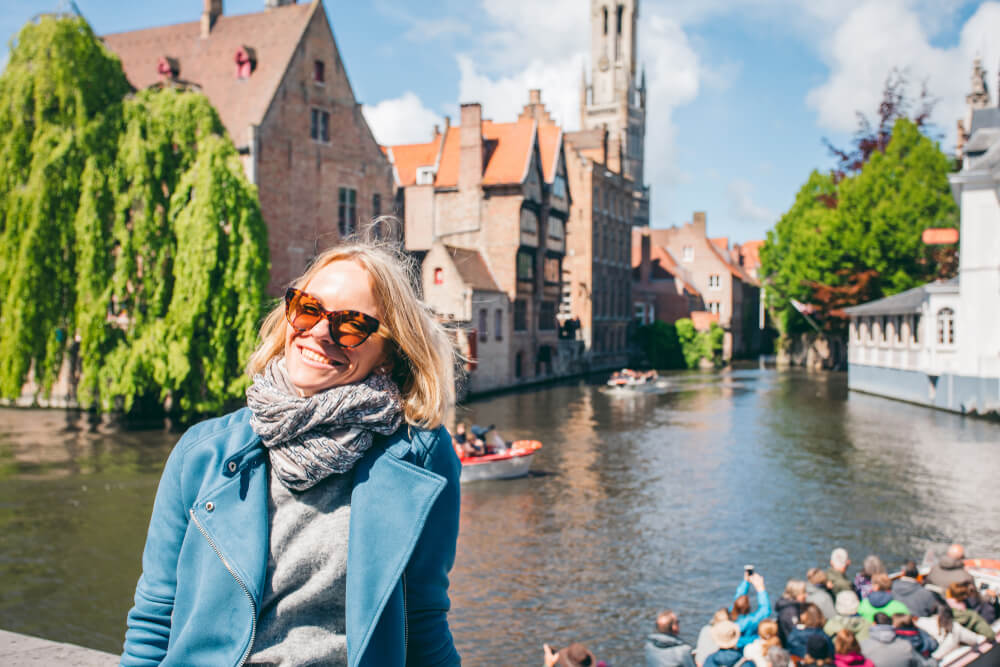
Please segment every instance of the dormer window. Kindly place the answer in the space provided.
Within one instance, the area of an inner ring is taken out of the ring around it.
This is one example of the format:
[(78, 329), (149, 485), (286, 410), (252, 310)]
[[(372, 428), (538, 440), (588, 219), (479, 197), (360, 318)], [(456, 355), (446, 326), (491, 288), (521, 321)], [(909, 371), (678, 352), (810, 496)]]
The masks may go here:
[(435, 178), (435, 168), (432, 166), (423, 166), (417, 168), (416, 175), (416, 185), (433, 185)]
[(175, 58), (168, 56), (162, 56), (158, 59), (157, 70), (161, 80), (172, 80), (177, 78), (180, 70), (179, 61)]
[(319, 60), (314, 61), (313, 74), (313, 80), (316, 85), (325, 85), (325, 66), (324, 61)]
[(237, 79), (249, 79), (256, 66), (257, 62), (256, 53), (252, 47), (242, 46), (237, 51), (234, 58), (237, 68), (236, 73)]

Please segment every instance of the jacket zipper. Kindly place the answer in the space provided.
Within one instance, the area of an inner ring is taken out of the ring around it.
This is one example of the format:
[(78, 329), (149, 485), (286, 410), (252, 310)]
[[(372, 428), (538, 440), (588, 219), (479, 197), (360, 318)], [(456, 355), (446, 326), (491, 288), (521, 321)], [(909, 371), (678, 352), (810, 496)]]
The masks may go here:
[[(207, 541), (224, 566), (239, 585), (247, 597), (250, 604), (252, 617), (251, 620), (251, 633), (249, 645), (242, 656), (237, 667), (242, 667), (246, 662), (252, 650), (254, 644), (256, 631), (256, 604), (248, 588), (231, 567), (216, 545), (214, 541), (208, 534), (196, 517), (194, 508), (190, 508), (190, 513), (191, 519)], [(405, 596), (404, 598), (404, 610), (405, 608)]]
[(408, 648), (408, 616), (407, 605), (406, 582), (405, 570), (402, 575), (403, 599), (404, 623), (404, 666), (406, 662)]

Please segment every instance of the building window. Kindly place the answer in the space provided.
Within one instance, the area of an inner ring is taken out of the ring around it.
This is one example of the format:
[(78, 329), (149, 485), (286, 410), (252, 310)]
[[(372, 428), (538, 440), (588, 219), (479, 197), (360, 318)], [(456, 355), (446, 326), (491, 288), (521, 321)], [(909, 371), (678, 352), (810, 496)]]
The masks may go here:
[(646, 304), (642, 302), (636, 302), (634, 305), (634, 318), (636, 322), (640, 325), (646, 324)]
[(561, 272), (560, 261), (558, 257), (545, 257), (543, 265), (543, 273), (545, 284), (560, 284)]
[(530, 281), (534, 280), (534, 255), (531, 251), (520, 250), (517, 255), (517, 279), (520, 281)]
[(721, 282), (720, 275), (716, 274), (709, 275), (709, 289), (721, 289)]
[(434, 285), (442, 285), (444, 282), (443, 268), (438, 267), (434, 269)]
[(564, 223), (560, 218), (551, 216), (548, 219), (548, 236), (553, 239), (560, 240), (564, 239)]
[(494, 332), (495, 340), (499, 341), (503, 339), (503, 309), (495, 309), (495, 315)]
[(552, 193), (555, 198), (564, 199), (566, 198), (567, 186), (565, 177), (562, 174), (558, 174), (554, 180)]
[(938, 343), (942, 345), (954, 345), (955, 341), (955, 324), (954, 311), (950, 308), (944, 308), (938, 311), (937, 318)]
[(690, 262), (694, 260), (694, 250), (693, 246), (683, 246), (682, 253), (682, 261), (686, 262)]
[(523, 352), (518, 351), (515, 356), (514, 373), (516, 378), (521, 378), (523, 374)]
[(603, 34), (606, 35), (608, 34), (608, 11), (607, 7), (603, 7)]
[(710, 302), (706, 305), (708, 305), (709, 312), (718, 315), (720, 312), (720, 302)]
[(323, 110), (312, 108), (311, 114), (310, 136), (315, 141), (325, 143), (329, 143), (329, 126), (330, 116), (329, 112)]
[(339, 188), (338, 203), (338, 228), (342, 238), (354, 233), (356, 226), (356, 190), (352, 188)]
[(372, 195), (372, 218), (377, 217), (381, 215), (381, 198), (380, 194), (376, 193)]
[(556, 310), (554, 302), (546, 301), (541, 301), (539, 309), (539, 316), (538, 329), (542, 331), (550, 331), (556, 329), (556, 321), (555, 314)]
[(524, 208), (521, 212), (520, 227), (522, 231), (531, 234), (538, 234), (538, 222), (537, 215), (532, 210)]
[(324, 62), (320, 60), (314, 61), (313, 76), (314, 83), (322, 86), (325, 82), (325, 67)]
[(480, 342), (486, 342), (488, 339), (488, 310), (484, 308), (479, 310), (478, 320), (478, 337)]
[(919, 333), (921, 317), (920, 313), (912, 316), (911, 325), (911, 339), (914, 344), (920, 343)]
[(527, 313), (527, 302), (521, 298), (514, 301), (513, 308), (514, 312), (513, 317), (513, 327), (514, 331), (526, 331), (528, 318)]

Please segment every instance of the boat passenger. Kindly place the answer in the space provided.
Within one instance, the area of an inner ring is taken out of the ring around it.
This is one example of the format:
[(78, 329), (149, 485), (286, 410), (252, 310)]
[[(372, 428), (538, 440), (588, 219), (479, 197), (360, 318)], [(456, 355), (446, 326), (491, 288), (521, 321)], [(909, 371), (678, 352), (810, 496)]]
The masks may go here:
[(682, 641), (679, 637), (679, 619), (676, 613), (668, 610), (660, 613), (657, 617), (655, 625), (656, 632), (647, 636), (644, 648), (646, 667), (695, 667), (691, 646)]
[(789, 634), (786, 646), (790, 654), (794, 656), (805, 657), (807, 653), (807, 645), (814, 638), (819, 638), (828, 645), (828, 653), (831, 662), (834, 654), (834, 649), (831, 639), (823, 630), (825, 619), (821, 611), (816, 605), (807, 603), (800, 616), (800, 621)]
[(806, 592), (806, 601), (815, 605), (820, 608), (825, 618), (829, 619), (836, 615), (834, 603), (834, 599), (831, 593), (827, 577), (824, 571), (818, 568), (810, 568), (807, 573)]
[(964, 604), (966, 608), (979, 613), (988, 624), (992, 625), (997, 619), (997, 605), (995, 593), (991, 590), (977, 591), (974, 586), (959, 584), (953, 584), (956, 588), (957, 599), (961, 600)]
[(789, 667), (792, 663), (791, 658), (787, 650), (779, 646), (770, 649), (767, 655), (767, 659), (771, 667)]
[(873, 663), (861, 653), (861, 649), (857, 638), (853, 632), (846, 628), (844, 628), (837, 632), (833, 639), (835, 651), (835, 667), (875, 667)]
[(964, 568), (964, 548), (960, 543), (950, 545), (945, 555), (940, 558), (932, 567), (925, 578), (925, 584), (929, 584), (937, 587), (942, 591), (946, 590), (951, 583), (966, 583), (974, 586), (974, 579)]
[(874, 623), (870, 630), (868, 638), (859, 642), (863, 655), (870, 659), (876, 667), (935, 667), (937, 663), (932, 659), (925, 659), (918, 653), (908, 641), (896, 636), (889, 617), (880, 612), (875, 615)]
[(793, 579), (788, 581), (782, 595), (775, 604), (775, 611), (777, 615), (779, 626), (779, 635), (783, 645), (787, 646), (787, 639), (789, 634), (799, 622), (799, 616), (806, 603), (806, 590), (805, 581)]
[(723, 620), (711, 627), (713, 639), (718, 647), (718, 650), (707, 657), (704, 662), (704, 667), (733, 667), (743, 659), (742, 653), (738, 648), (738, 642), (741, 637), (740, 629), (737, 624), (731, 621)]
[(877, 573), (872, 578), (873, 589), (867, 598), (862, 601), (857, 612), (862, 616), (871, 621), (877, 612), (881, 612), (891, 617), (896, 614), (910, 614), (909, 609), (901, 602), (893, 597), (891, 590), (891, 581), (888, 575), (884, 573)]
[(939, 659), (962, 645), (975, 646), (985, 641), (985, 637), (968, 629), (956, 622), (951, 608), (945, 604), (940, 604), (937, 608), (937, 615), (923, 618), (917, 618), (914, 623), (937, 641), (938, 647), (932, 654), (932, 658)]
[(867, 598), (873, 588), (872, 577), (876, 574), (888, 572), (878, 556), (874, 555), (869, 555), (864, 560), (862, 570), (857, 573), (854, 580), (854, 588), (859, 597), (862, 601)]
[(918, 580), (919, 572), (915, 561), (909, 560), (902, 566), (902, 575), (892, 583), (891, 590), (894, 598), (905, 604), (911, 614), (920, 617), (932, 616), (940, 603), (936, 595), (923, 587)]
[(896, 614), (892, 616), (892, 623), (898, 637), (905, 639), (911, 643), (917, 651), (924, 657), (930, 657), (933, 652), (938, 648), (938, 643), (930, 634), (915, 626), (911, 615), (907, 614)]
[(547, 644), (543, 644), (543, 667), (601, 667), (604, 661), (597, 661), (593, 653), (583, 644), (576, 642), (564, 648), (557, 651), (553, 649)]
[(442, 421), (453, 405), (455, 351), (446, 332), (415, 294), (401, 253), (359, 242), (321, 252), (263, 323), (260, 345), (247, 364), (254, 383), (246, 390), (248, 407), (196, 425), (186, 432), (169, 456), (156, 495), (133, 606), (128, 615), (121, 666), (318, 664), (334, 666), (461, 664), (448, 627), (448, 574), (454, 562), (459, 521), (460, 466)]
[(805, 654), (800, 664), (811, 665), (815, 667), (823, 667), (832, 666), (834, 662), (834, 649), (832, 643), (825, 635), (813, 635), (808, 638)]
[(713, 615), (708, 624), (702, 627), (699, 632), (696, 644), (695, 653), (695, 662), (698, 667), (702, 667), (707, 657), (718, 650), (718, 646), (713, 638), (712, 631), (713, 626), (720, 622), (729, 620), (729, 610), (726, 608), (719, 608)]
[[(737, 647), (741, 649), (755, 640), (758, 636), (757, 630), (760, 622), (771, 615), (772, 609), (763, 578), (759, 573), (750, 574), (744, 573), (744, 579), (737, 588), (732, 609), (730, 611), (730, 618), (738, 627), (740, 634)], [(748, 594), (752, 585), (756, 592), (756, 610), (752, 611)]]
[(859, 641), (867, 637), (871, 622), (857, 613), (859, 606), (859, 600), (853, 590), (846, 590), (840, 592), (837, 596), (835, 604), (836, 615), (832, 618), (827, 620), (824, 626), (824, 632), (829, 636), (834, 637), (841, 629), (846, 629), (853, 633)]
[(764, 619), (758, 626), (758, 638), (744, 647), (743, 653), (745, 658), (755, 663), (756, 667), (769, 667), (769, 662), (767, 657), (772, 649), (781, 646), (778, 636), (778, 625), (776, 621), (769, 619)]
[(852, 583), (846, 576), (846, 572), (851, 562), (847, 550), (839, 547), (832, 551), (830, 559), (830, 567), (826, 571), (827, 579), (830, 584), (830, 588), (834, 596), (845, 590), (854, 590)]
[(957, 582), (950, 585), (947, 590), (945, 600), (948, 605), (952, 608), (954, 617), (957, 622), (967, 628), (990, 639), (994, 638), (995, 634), (992, 628), (978, 612), (967, 608), (964, 601), (967, 591), (967, 586)]

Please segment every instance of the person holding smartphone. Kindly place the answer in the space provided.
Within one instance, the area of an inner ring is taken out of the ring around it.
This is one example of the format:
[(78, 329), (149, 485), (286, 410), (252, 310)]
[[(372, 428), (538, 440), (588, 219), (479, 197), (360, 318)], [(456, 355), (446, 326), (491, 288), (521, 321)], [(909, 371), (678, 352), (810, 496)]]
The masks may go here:
[[(738, 627), (741, 633), (736, 647), (741, 650), (756, 639), (758, 635), (757, 631), (759, 623), (770, 616), (772, 612), (769, 596), (765, 588), (764, 579), (759, 573), (755, 573), (753, 565), (745, 565), (744, 570), (743, 580), (739, 585), (734, 597), (734, 602), (730, 612), (730, 618)], [(749, 594), (752, 587), (756, 591), (756, 609), (752, 611)]]

